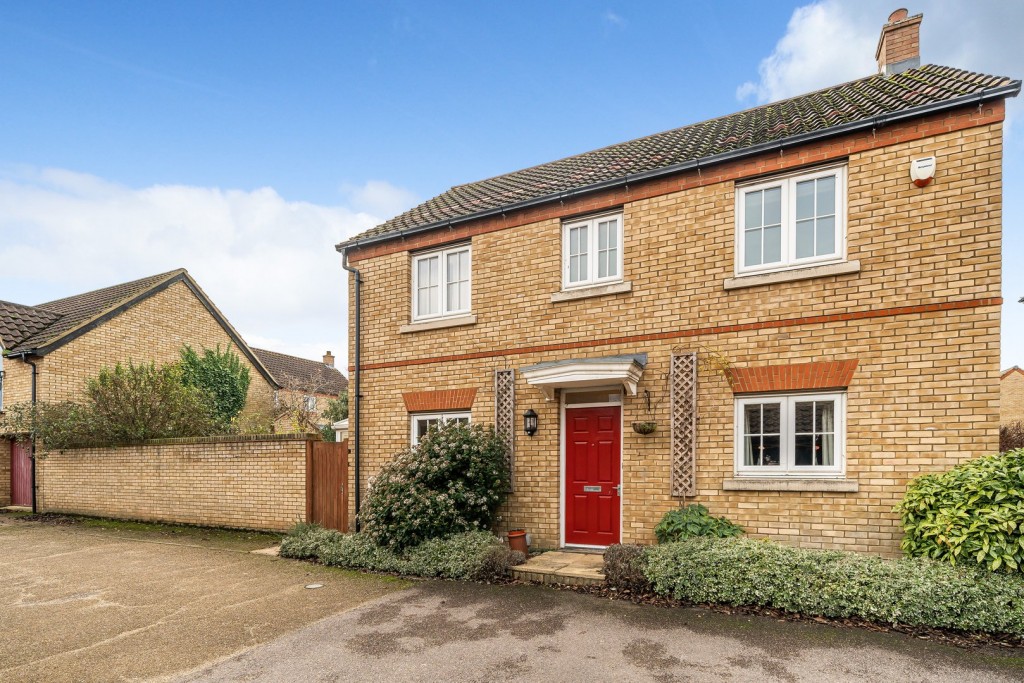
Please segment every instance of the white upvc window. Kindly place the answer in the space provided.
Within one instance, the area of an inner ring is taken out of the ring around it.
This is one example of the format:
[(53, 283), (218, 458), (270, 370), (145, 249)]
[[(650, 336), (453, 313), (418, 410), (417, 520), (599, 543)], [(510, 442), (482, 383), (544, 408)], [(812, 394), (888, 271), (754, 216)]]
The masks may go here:
[(412, 284), (413, 320), (426, 320), (468, 314), (471, 309), (471, 247), (467, 244), (415, 255), (412, 260)]
[(834, 167), (777, 178), (736, 187), (736, 271), (738, 275), (789, 269), (840, 261), (846, 259), (846, 168)]
[(442, 423), (452, 422), (464, 424), (469, 424), (471, 420), (470, 412), (439, 412), (437, 413), (424, 413), (411, 415), (411, 427), (410, 442), (412, 446), (417, 445), (422, 437), (425, 436), (429, 429)]
[(736, 398), (735, 426), (735, 463), (737, 475), (762, 477), (767, 476), (841, 476), (845, 471), (845, 393), (769, 395)]
[(563, 289), (568, 289), (621, 281), (623, 268), (622, 246), (623, 242), (622, 213), (614, 213), (565, 222), (563, 226)]
[(317, 407), (317, 400), (315, 396), (308, 396), (304, 396), (304, 409), (308, 412), (315, 412)]

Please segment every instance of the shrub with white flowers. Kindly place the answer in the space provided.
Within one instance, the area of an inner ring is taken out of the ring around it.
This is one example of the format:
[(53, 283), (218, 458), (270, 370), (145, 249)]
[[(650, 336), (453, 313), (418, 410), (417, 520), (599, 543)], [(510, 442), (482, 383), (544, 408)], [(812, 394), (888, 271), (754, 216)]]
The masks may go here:
[(443, 423), (430, 429), (416, 446), (400, 453), (382, 469), (374, 481), (360, 513), (363, 530), (378, 545), (397, 552), (428, 540), (463, 532), (489, 529), (509, 489), (508, 448), (492, 427), (454, 423)]

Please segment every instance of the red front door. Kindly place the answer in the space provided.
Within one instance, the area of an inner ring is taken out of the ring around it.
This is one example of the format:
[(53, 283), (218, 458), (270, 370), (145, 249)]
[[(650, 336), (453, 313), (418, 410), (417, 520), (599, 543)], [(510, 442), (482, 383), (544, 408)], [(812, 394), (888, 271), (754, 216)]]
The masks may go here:
[(565, 409), (566, 436), (565, 453), (565, 544), (570, 545), (605, 546), (620, 543), (620, 510), (621, 408), (617, 406), (608, 407), (570, 408)]
[(31, 444), (27, 442), (12, 442), (11, 447), (11, 505), (31, 506), (32, 502), (31, 457)]

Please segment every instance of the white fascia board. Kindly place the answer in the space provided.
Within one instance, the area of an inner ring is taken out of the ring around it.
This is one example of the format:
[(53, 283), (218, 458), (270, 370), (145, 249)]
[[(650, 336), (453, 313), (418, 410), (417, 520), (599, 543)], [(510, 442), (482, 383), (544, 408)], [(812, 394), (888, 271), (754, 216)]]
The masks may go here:
[(528, 384), (540, 388), (548, 401), (554, 400), (556, 388), (581, 388), (621, 384), (630, 395), (636, 396), (638, 383), (643, 373), (643, 366), (634, 360), (623, 360), (611, 362), (599, 363), (588, 362), (559, 364), (555, 366), (521, 371)]

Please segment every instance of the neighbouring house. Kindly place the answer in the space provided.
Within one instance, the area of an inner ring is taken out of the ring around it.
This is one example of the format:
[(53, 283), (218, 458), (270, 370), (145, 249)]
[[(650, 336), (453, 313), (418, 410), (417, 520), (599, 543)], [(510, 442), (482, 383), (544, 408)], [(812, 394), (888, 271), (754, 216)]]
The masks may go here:
[(350, 358), (354, 359), (352, 425), (357, 496), (389, 458), (443, 419), (493, 423), (512, 445), (513, 491), (502, 514), (501, 528), (525, 528), (539, 546), (603, 547), (618, 542), (652, 543), (654, 527), (666, 511), (694, 501), (743, 525), (750, 533), (808, 546), (897, 554), (902, 531), (894, 510), (910, 479), (998, 449), (1002, 151), (1005, 99), (1019, 94), (1021, 81), (919, 63), (919, 15), (893, 12), (877, 43), (877, 75), (452, 189), (337, 246), (350, 273)]
[(344, 375), (335, 367), (333, 354), (329, 351), (325, 353), (321, 362), (263, 349), (251, 349), (282, 387), (275, 394), (275, 402), (283, 412), (277, 423), (277, 431), (307, 431), (311, 428), (320, 428), (327, 425), (327, 421), (322, 415), (329, 401), (337, 398), (347, 390), (348, 382)]
[(1014, 366), (1000, 374), (1000, 425), (1006, 425), (1019, 421), (1024, 421), (1024, 371), (1019, 366)]
[(348, 439), (349, 429), (349, 419), (347, 418), (332, 423), (332, 428), (335, 432), (335, 441), (340, 442)]
[[(272, 406), (273, 392), (280, 388), (276, 380), (185, 269), (173, 271), (33, 306), (0, 302), (0, 339), (2, 366), (0, 408), (33, 400), (52, 402), (75, 399), (81, 393), (87, 379), (95, 377), (102, 368), (130, 361), (164, 363), (178, 361), (184, 343), (197, 349), (218, 347), (235, 351), (250, 370), (249, 403)], [(0, 437), (0, 504), (32, 505), (32, 473), (31, 444)]]

